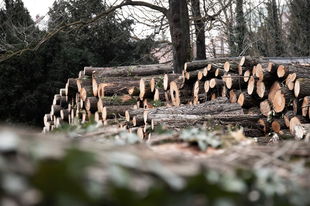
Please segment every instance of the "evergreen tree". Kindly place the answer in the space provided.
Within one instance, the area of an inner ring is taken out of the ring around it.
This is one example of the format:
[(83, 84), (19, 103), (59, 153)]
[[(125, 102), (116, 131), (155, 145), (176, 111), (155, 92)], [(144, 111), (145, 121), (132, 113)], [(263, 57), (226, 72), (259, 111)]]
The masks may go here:
[[(42, 83), (44, 83), (44, 75), (42, 63), (42, 57), (26, 50), (19, 55), (15, 55), (0, 63), (0, 68), (1, 72), (0, 77), (0, 99), (0, 121), (13, 122), (17, 122), (32, 125), (39, 124), (39, 118), (42, 122), (42, 114), (43, 108), (47, 103), (48, 98), (45, 93), (45, 89)], [(5, 7), (1, 9), (1, 35), (2, 49), (1, 54), (10, 54), (31, 46), (36, 43), (36, 38), (42, 34), (35, 26), (27, 10), (24, 6), (22, 0), (5, 0)]]
[[(0, 32), (1, 44), (0, 49), (1, 54), (11, 54), (19, 51), (19, 55), (13, 55), (1, 62), (0, 67), (1, 71), (0, 78), (0, 121), (15, 123), (20, 123), (28, 125), (43, 126), (43, 116), (50, 111), (50, 107), (55, 93), (59, 93), (59, 89), (64, 88), (67, 79), (77, 77), (79, 71), (83, 70), (84, 66), (105, 66), (127, 64), (142, 64), (157, 63), (156, 59), (149, 55), (151, 50), (155, 44), (152, 37), (147, 38), (140, 41), (131, 39), (130, 34), (133, 22), (129, 20), (120, 21), (115, 14), (110, 14), (108, 17), (87, 25), (75, 29), (69, 24), (76, 21), (87, 21), (96, 14), (97, 11), (105, 6), (98, 0), (76, 1), (63, 1), (55, 2), (53, 10), (50, 11), (50, 19), (48, 31), (41, 31), (36, 27), (22, 1), (20, 0), (6, 0), (4, 8), (0, 10), (1, 20)], [(35, 47), (43, 36), (49, 36), (46, 40), (44, 44), (34, 51), (27, 50)], [(53, 34), (53, 30), (59, 28), (59, 26), (64, 26), (61, 32)]]

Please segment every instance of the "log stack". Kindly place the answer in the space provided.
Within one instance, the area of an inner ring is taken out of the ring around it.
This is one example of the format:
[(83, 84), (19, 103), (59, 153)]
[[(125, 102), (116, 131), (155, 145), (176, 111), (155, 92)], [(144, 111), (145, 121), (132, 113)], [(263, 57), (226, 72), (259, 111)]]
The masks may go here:
[[(256, 137), (266, 135), (273, 131), (280, 134), (288, 131), (293, 134), (297, 125), (310, 123), (309, 103), (310, 99), (310, 70), (308, 66), (289, 64), (278, 64), (263, 58), (247, 57), (214, 59), (186, 63), (182, 74), (174, 74), (171, 66), (162, 64), (99, 68), (95, 67), (86, 67), (79, 74), (79, 78), (69, 78), (65, 87), (54, 98), (50, 113), (44, 116), (44, 131), (49, 131), (66, 122), (71, 124), (90, 121), (93, 114), (95, 121), (105, 125), (116, 124), (120, 127), (125, 127), (130, 131), (137, 131), (143, 138), (148, 137), (158, 124), (166, 125), (170, 129), (178, 129), (191, 126), (201, 127), (208, 126), (211, 121), (225, 127), (230, 126), (237, 126), (242, 127), (246, 136)], [(299, 135), (298, 139), (305, 138)]]

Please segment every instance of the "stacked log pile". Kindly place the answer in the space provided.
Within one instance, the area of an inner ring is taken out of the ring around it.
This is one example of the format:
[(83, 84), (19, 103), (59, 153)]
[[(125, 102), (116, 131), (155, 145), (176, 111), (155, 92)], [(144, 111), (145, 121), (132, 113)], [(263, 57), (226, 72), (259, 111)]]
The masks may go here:
[(86, 67), (79, 74), (79, 78), (69, 78), (65, 88), (55, 95), (50, 114), (44, 115), (44, 131), (49, 131), (65, 122), (72, 124), (77, 121), (84, 122), (89, 121), (92, 114), (95, 121), (104, 123), (102, 125), (116, 124), (120, 127), (124, 127), (139, 134), (141, 138), (147, 138), (157, 125), (161, 124), (172, 129), (178, 129), (191, 126), (201, 127), (206, 126), (211, 122), (226, 126), (237, 126), (242, 127), (246, 136), (261, 136), (266, 135), (272, 131), (282, 134), (290, 133), (295, 135), (296, 139), (302, 139), (307, 135), (309, 126), (303, 124), (310, 123), (309, 103), (310, 99), (310, 67), (305, 65), (283, 64), (277, 64), (263, 58), (258, 59), (248, 57), (213, 59), (186, 63), (182, 74), (173, 74), (171, 66), (159, 64), (153, 65), (127, 66), (111, 68)]

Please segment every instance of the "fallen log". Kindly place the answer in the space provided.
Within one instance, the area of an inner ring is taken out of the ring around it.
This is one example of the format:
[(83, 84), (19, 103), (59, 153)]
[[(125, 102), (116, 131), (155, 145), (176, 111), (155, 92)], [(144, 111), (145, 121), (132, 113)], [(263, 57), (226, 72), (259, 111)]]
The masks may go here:
[(259, 107), (262, 114), (267, 117), (269, 116), (271, 111), (272, 111), (272, 102), (268, 99), (265, 100), (261, 102), (260, 103), (260, 107)]
[[(132, 76), (130, 77), (139, 76), (148, 76), (156, 74), (160, 74), (171, 73), (173, 72), (173, 68), (169, 65), (161, 64), (153, 64), (151, 65), (134, 65), (130, 66), (110, 67), (106, 68), (98, 67), (92, 67), (91, 70), (97, 72), (97, 74), (103, 77), (127, 77)], [(85, 67), (84, 70), (85, 72)]]
[(310, 96), (310, 78), (299, 78), (295, 81), (294, 90), (294, 94), (296, 98), (302, 98), (306, 96)]
[(279, 119), (274, 119), (271, 124), (271, 127), (274, 132), (279, 133), (280, 131), (288, 128), (285, 123), (284, 119), (282, 118), (277, 118)]
[(307, 111), (305, 111), (305, 114), (302, 114), (302, 109), (303, 99), (298, 99), (296, 97), (293, 101), (293, 109), (294, 115), (298, 115), (307, 116)]
[(244, 108), (251, 108), (251, 107), (259, 105), (260, 101), (261, 100), (257, 99), (250, 95), (246, 92), (242, 92), (239, 96), (238, 99), (238, 104), (242, 106)]
[(232, 127), (243, 128), (244, 135), (249, 137), (262, 136), (263, 132), (262, 128), (257, 124), (258, 119), (259, 119), (257, 115), (251, 115), (245, 114), (233, 115), (229, 114), (223, 115), (186, 115), (174, 114), (170, 116), (164, 115), (159, 115), (155, 118), (151, 120), (151, 124), (153, 128), (158, 125), (162, 124), (169, 129), (176, 130), (184, 128), (193, 127), (197, 127), (201, 128), (204, 124), (208, 127), (213, 127), (217, 125), (220, 125), (227, 129), (226, 125), (230, 125)]
[(286, 87), (281, 87), (275, 94), (273, 101), (273, 108), (276, 113), (280, 113), (281, 112), (291, 104), (294, 99), (295, 98), (293, 92)]
[(259, 124), (263, 126), (264, 135), (266, 135), (270, 132), (271, 126), (269, 122), (268, 123), (267, 118), (260, 118), (258, 121)]
[(279, 81), (275, 81), (270, 88), (268, 96), (268, 98), (272, 103), (274, 98), (274, 97), (276, 93), (281, 87), (281, 83)]

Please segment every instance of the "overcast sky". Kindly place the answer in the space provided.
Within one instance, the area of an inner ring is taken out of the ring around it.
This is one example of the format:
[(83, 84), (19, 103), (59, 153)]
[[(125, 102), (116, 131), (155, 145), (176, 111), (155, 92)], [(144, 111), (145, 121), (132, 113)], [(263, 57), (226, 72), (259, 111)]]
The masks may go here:
[(32, 18), (36, 18), (35, 17), (38, 13), (40, 16), (45, 15), (49, 10), (49, 6), (50, 8), (53, 4), (54, 0), (23, 0), (24, 4), (24, 5), (28, 10), (29, 11)]

